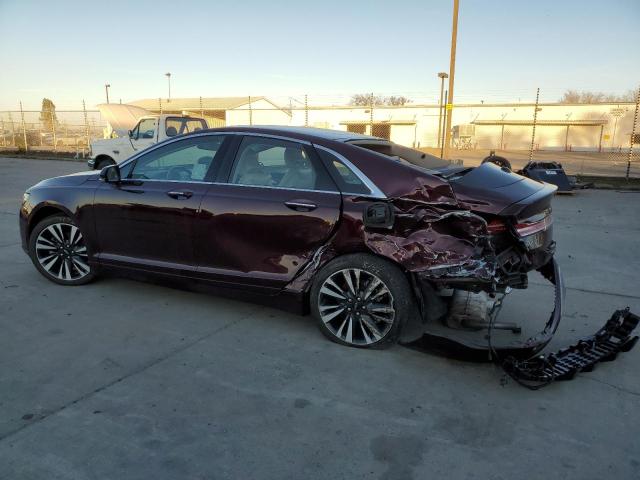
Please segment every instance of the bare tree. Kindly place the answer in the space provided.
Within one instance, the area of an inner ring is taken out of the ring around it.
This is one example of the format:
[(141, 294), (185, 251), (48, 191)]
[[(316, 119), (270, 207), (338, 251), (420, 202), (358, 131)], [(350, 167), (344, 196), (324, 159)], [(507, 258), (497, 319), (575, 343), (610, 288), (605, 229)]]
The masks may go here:
[(357, 106), (369, 106), (373, 103), (374, 106), (379, 106), (383, 105), (392, 106), (402, 106), (412, 101), (405, 96), (389, 96), (387, 97), (378, 95), (366, 94), (354, 94), (351, 99), (350, 104)]
[(578, 103), (582, 104), (597, 103), (631, 102), (635, 101), (635, 91), (630, 90), (623, 94), (606, 94), (602, 92), (580, 91), (570, 89), (565, 92), (560, 100), (560, 103)]
[(54, 123), (57, 125), (56, 106), (51, 100), (47, 98), (43, 98), (42, 103), (42, 107), (40, 116), (40, 120), (44, 127), (46, 131), (51, 132), (53, 131)]

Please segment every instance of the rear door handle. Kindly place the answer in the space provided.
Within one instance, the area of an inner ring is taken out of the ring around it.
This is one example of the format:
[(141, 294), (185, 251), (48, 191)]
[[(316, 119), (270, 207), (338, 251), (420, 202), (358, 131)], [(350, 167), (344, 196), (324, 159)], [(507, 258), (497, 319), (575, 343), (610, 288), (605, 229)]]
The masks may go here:
[(187, 191), (170, 191), (166, 194), (170, 197), (177, 199), (186, 199), (190, 198), (193, 194), (193, 192)]
[(308, 201), (302, 200), (294, 200), (290, 201), (283, 202), (289, 208), (296, 211), (301, 211), (306, 212), (315, 210), (317, 207), (317, 205)]

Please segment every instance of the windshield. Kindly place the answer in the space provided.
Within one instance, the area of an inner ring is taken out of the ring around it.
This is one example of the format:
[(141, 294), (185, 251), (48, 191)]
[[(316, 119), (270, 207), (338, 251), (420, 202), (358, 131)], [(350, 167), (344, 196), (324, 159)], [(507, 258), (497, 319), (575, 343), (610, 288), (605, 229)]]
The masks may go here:
[(348, 142), (359, 147), (376, 152), (403, 162), (426, 169), (431, 170), (447, 167), (451, 165), (450, 161), (442, 159), (431, 154), (390, 142), (386, 141), (364, 140), (356, 140)]

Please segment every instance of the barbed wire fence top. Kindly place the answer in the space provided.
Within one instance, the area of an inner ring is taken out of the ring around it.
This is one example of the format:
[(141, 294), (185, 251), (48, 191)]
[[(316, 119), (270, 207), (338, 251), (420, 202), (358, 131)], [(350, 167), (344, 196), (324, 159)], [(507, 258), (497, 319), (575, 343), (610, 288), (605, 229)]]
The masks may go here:
[[(383, 138), (439, 156), (443, 142), (443, 120), (448, 114), (452, 116), (450, 156), (472, 164), (477, 163), (492, 150), (508, 156), (518, 166), (529, 159), (543, 161), (561, 161), (569, 173), (640, 176), (640, 129), (638, 116), (639, 94), (629, 101), (569, 102), (559, 102), (559, 92), (541, 89), (536, 108), (536, 91), (524, 90), (508, 92), (456, 92), (456, 104), (445, 110), (439, 91), (343, 94), (304, 94), (267, 96), (251, 95), (234, 97), (152, 98), (128, 103), (147, 109), (152, 114), (171, 114), (204, 117), (210, 127), (241, 125), (267, 125), (300, 126), (341, 130)], [(90, 144), (96, 140), (115, 135), (96, 106), (87, 106), (81, 98), (72, 105), (57, 106), (47, 103), (0, 111), (0, 149), (7, 151), (50, 152), (66, 152), (78, 156), (90, 155)]]

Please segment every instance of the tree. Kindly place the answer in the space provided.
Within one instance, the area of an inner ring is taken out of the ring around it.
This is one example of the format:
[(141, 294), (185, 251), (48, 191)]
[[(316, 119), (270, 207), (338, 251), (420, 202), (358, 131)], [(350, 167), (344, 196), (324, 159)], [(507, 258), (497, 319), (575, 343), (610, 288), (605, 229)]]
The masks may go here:
[(389, 96), (387, 97), (378, 95), (366, 94), (354, 94), (351, 99), (350, 104), (357, 106), (371, 106), (372, 102), (374, 106), (386, 105), (389, 106), (402, 106), (412, 101), (405, 96)]
[(54, 103), (48, 98), (43, 98), (40, 119), (41, 124), (44, 126), (45, 131), (53, 132), (54, 126), (58, 124), (58, 123), (55, 111), (56, 107)]
[(582, 104), (597, 103), (635, 102), (635, 93), (632, 89), (621, 95), (611, 94), (606, 94), (602, 92), (580, 91), (570, 89), (565, 92), (560, 100), (560, 103), (578, 103)]

